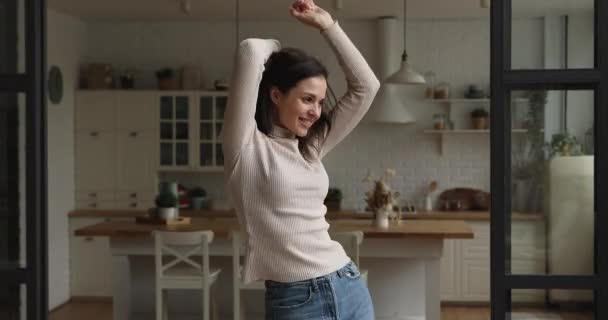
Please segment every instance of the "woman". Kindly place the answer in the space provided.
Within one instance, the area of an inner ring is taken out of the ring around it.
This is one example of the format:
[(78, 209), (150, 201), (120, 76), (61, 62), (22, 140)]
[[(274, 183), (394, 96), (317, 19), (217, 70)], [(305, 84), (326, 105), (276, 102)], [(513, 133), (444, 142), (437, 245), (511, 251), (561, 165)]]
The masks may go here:
[(290, 8), (291, 15), (303, 23), (318, 29), (335, 53), (346, 76), (349, 89), (331, 110), (326, 104), (327, 70), (319, 61), (296, 49), (281, 49), (277, 40), (245, 39), (238, 48), (222, 133), (227, 191), (235, 207), (246, 244), (246, 249), (243, 279), (246, 283), (265, 279), (266, 291), (266, 319), (373, 319), (373, 309), (369, 293), (362, 281), (357, 267), (352, 263), (339, 243), (331, 240), (325, 218), (326, 208), (323, 204), (330, 183), (321, 159), (352, 131), (368, 109), (379, 87), (379, 82), (362, 56), (339, 26), (326, 11), (315, 5), (312, 0), (297, 0)]

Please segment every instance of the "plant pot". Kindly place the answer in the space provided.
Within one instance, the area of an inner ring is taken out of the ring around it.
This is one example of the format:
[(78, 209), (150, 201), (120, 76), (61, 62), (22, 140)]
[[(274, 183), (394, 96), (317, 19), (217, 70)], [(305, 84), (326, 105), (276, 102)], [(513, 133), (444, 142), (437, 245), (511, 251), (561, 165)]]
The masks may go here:
[(386, 210), (378, 210), (375, 214), (375, 216), (374, 225), (379, 228), (384, 229), (388, 229), (389, 225), (389, 212)]
[(208, 197), (192, 197), (190, 202), (192, 210), (193, 209), (199, 209), (197, 210), (203, 209), (207, 209), (208, 207)]
[(162, 219), (163, 220), (169, 220), (177, 218), (177, 208), (172, 208), (157, 208), (157, 212), (158, 218)]
[(164, 78), (158, 78), (158, 88), (161, 90), (174, 90), (178, 89), (178, 83), (177, 78), (173, 77), (166, 77)]
[(335, 211), (339, 211), (341, 208), (341, 200), (326, 200), (324, 204), (325, 204), (328, 210)]
[(474, 117), (476, 118), (472, 118), (472, 123), (473, 129), (480, 130), (487, 129), (488, 127), (488, 118), (486, 117)]

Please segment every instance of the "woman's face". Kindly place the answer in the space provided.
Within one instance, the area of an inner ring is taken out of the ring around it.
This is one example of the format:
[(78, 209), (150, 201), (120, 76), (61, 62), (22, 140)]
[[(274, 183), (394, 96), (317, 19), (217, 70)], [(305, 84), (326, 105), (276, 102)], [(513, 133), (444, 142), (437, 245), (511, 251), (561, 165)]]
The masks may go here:
[(289, 130), (296, 135), (300, 137), (306, 136), (310, 128), (320, 117), (327, 89), (327, 82), (324, 76), (317, 76), (304, 79), (298, 82), (296, 86), (292, 88), (287, 92), (283, 93), (274, 86), (271, 90), (271, 97), (274, 104), (277, 109), (279, 123), (276, 124)]

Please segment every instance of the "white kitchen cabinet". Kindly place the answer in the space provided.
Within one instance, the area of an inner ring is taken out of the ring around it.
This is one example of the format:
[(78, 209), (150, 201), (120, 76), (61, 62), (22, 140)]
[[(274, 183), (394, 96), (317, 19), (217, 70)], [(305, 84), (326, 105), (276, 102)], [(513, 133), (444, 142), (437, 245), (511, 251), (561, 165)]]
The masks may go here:
[(70, 260), (71, 296), (89, 297), (112, 296), (111, 287), (111, 263), (109, 253), (109, 241), (107, 237), (78, 237), (73, 234), (75, 230), (82, 227), (99, 223), (105, 220), (102, 218), (70, 218)]
[(170, 92), (159, 94), (158, 100), (159, 112), (159, 132), (160, 136), (159, 147), (159, 163), (162, 171), (222, 171), (223, 157), (219, 135), (222, 129), (224, 112), (225, 112), (227, 99), (226, 92), (212, 92)]
[(111, 258), (108, 237), (89, 237), (75, 236), (74, 231), (80, 228), (107, 221), (128, 221), (134, 218), (113, 218), (91, 217), (69, 217), (70, 265), (70, 284), (72, 297), (112, 297)]
[(116, 114), (118, 107), (118, 96), (115, 91), (103, 90), (94, 90), (89, 91), (77, 91), (75, 98), (75, 127), (77, 131), (81, 130), (98, 131), (112, 131), (116, 125)]
[[(76, 208), (116, 209), (143, 208), (149, 205), (157, 186), (156, 179), (157, 174), (158, 144), (158, 117), (156, 101), (157, 91), (123, 91), (119, 90), (89, 91), (77, 91), (75, 147)], [(121, 195), (125, 193), (134, 194), (146, 194), (145, 197), (132, 200)]]
[[(473, 230), (474, 239), (460, 240), (446, 240), (444, 244), (444, 253), (441, 263), (441, 292), (443, 301), (474, 302), (489, 302), (490, 296), (490, 230), (488, 221), (470, 221), (469, 224)], [(513, 274), (545, 274), (545, 223), (541, 220), (533, 220), (525, 221), (513, 221), (511, 228), (512, 259), (511, 268)], [(535, 302), (544, 300), (544, 290), (525, 290), (514, 292), (512, 299), (517, 302)]]
[(156, 173), (157, 169), (156, 160), (156, 140), (154, 131), (134, 131), (119, 131), (117, 140), (118, 148), (117, 157), (118, 161), (117, 170), (117, 179), (116, 190), (136, 192), (142, 190), (153, 191), (156, 184)]
[(117, 166), (116, 155), (116, 136), (114, 132), (110, 131), (77, 131), (75, 138), (75, 180), (77, 190), (90, 190), (105, 191), (114, 189), (116, 182), (116, 170)]
[(157, 121), (158, 115), (156, 109), (157, 104), (156, 99), (157, 95), (156, 91), (119, 91), (117, 95), (118, 97), (118, 107), (117, 112), (116, 127), (118, 130), (137, 131), (152, 131), (156, 130), (158, 122)]

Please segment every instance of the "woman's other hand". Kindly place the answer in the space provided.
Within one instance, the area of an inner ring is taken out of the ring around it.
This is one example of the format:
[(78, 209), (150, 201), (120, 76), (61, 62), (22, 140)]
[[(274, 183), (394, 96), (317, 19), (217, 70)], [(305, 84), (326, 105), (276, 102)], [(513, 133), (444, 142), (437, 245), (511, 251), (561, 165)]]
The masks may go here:
[(290, 8), (291, 15), (303, 23), (312, 26), (321, 30), (323, 30), (329, 27), (335, 22), (329, 13), (323, 9), (319, 7), (311, 0), (296, 0)]

